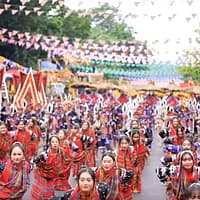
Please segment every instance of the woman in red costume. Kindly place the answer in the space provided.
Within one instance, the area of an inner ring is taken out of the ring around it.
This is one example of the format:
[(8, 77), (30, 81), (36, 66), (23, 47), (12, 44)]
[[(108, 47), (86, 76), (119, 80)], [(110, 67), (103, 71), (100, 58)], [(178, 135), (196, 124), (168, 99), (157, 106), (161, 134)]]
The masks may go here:
[[(117, 165), (119, 168), (123, 168), (127, 170), (133, 170), (134, 166), (134, 161), (132, 156), (133, 152), (133, 148), (131, 148), (130, 144), (130, 140), (128, 136), (124, 135), (119, 138), (119, 147), (117, 151)], [(131, 178), (127, 183), (122, 185), (122, 190), (121, 188), (123, 199), (126, 200), (132, 200), (133, 186), (133, 179)]]
[(30, 132), (26, 129), (25, 124), (26, 123), (22, 120), (20, 121), (19, 122), (19, 123), (17, 127), (17, 131), (16, 129), (13, 140), (15, 142), (21, 142), (23, 144), (25, 151), (25, 156), (26, 160), (31, 160), (32, 156), (32, 149), (31, 145), (32, 141)]
[(64, 195), (64, 197), (54, 197), (51, 199), (50, 200), (60, 199), (65, 200), (106, 200), (106, 197), (109, 191), (108, 185), (105, 183), (97, 184), (96, 186), (95, 176), (95, 172), (90, 168), (86, 166), (82, 166), (79, 171), (78, 173), (77, 180), (77, 185), (74, 189), (70, 190), (67, 191)]
[(67, 143), (66, 138), (66, 132), (62, 129), (60, 129), (58, 133), (58, 137), (60, 142), (60, 147), (62, 150), (64, 154), (63, 155), (63, 168), (61, 169), (59, 174), (58, 177), (55, 178), (54, 182), (54, 186), (55, 190), (62, 191), (66, 191), (70, 189), (71, 187), (68, 182), (69, 177), (70, 175), (70, 171), (72, 164), (72, 157), (73, 151), (69, 146)]
[(134, 179), (133, 184), (133, 189), (134, 193), (138, 193), (141, 192), (141, 180), (142, 172), (144, 168), (145, 164), (145, 159), (146, 161), (149, 157), (149, 153), (148, 150), (143, 142), (138, 129), (133, 129), (132, 132), (132, 140), (133, 152), (134, 168), (134, 172), (135, 176), (132, 178)]
[(165, 180), (167, 184), (166, 193), (166, 200), (184, 200), (184, 195), (186, 191), (186, 190), (191, 184), (196, 182), (199, 180), (200, 176), (198, 166), (197, 168), (195, 164), (194, 166), (194, 160), (192, 151), (190, 151), (186, 150), (181, 153), (180, 157), (180, 161), (179, 165), (175, 167), (176, 166), (170, 166), (170, 168), (166, 167), (157, 168), (156, 172), (161, 181)]
[[(46, 200), (54, 196), (54, 192), (55, 186), (54, 188), (55, 179), (60, 176), (65, 175), (65, 168), (63, 167), (64, 163), (64, 153), (60, 147), (59, 146), (59, 139), (57, 136), (53, 135), (49, 140), (50, 146), (48, 152), (43, 152), (35, 159), (32, 161), (36, 164), (36, 168), (34, 170), (34, 177), (31, 189), (30, 188), (30, 193), (31, 199), (38, 200)], [(65, 184), (68, 184), (68, 180), (66, 178)]]
[(8, 152), (12, 143), (12, 139), (7, 130), (6, 126), (2, 121), (0, 124), (0, 163), (5, 162), (8, 160)]
[(67, 138), (68, 143), (70, 147), (74, 148), (75, 145), (76, 147), (76, 154), (74, 154), (72, 160), (73, 158), (72, 168), (73, 172), (73, 176), (76, 177), (77, 177), (78, 171), (82, 165), (85, 165), (86, 159), (85, 161), (86, 155), (86, 153), (84, 149), (83, 148), (83, 144), (82, 144), (79, 124), (72, 124), (71, 127), (70, 132)]
[(85, 121), (84, 123), (83, 121), (81, 132), (82, 136), (81, 137), (83, 145), (83, 147), (86, 152), (86, 156), (85, 161), (86, 159), (86, 165), (90, 167), (94, 167), (95, 165), (95, 155), (96, 141), (96, 137), (94, 131), (94, 129), (90, 126), (89, 122)]
[(31, 145), (32, 154), (35, 155), (37, 154), (38, 147), (40, 140), (41, 135), (41, 131), (39, 127), (38, 127), (36, 123), (38, 123), (32, 118), (28, 121), (28, 125), (27, 128), (31, 135), (31, 137), (32, 141), (30, 145)]
[(25, 161), (25, 157), (23, 145), (21, 143), (17, 142), (15, 144), (14, 142), (10, 149), (10, 160), (8, 160), (4, 166), (3, 168), (1, 165), (0, 180), (0, 199), (9, 200), (22, 200), (22, 198), (28, 187), (30, 183), (29, 179), (30, 167), (29, 162)]
[(185, 134), (184, 127), (180, 126), (179, 125), (176, 129), (176, 137), (172, 139), (172, 144), (175, 145), (182, 145), (183, 141), (185, 137)]
[(107, 183), (109, 187), (109, 192), (106, 197), (106, 200), (121, 200), (123, 199), (122, 192), (122, 185), (126, 184), (133, 175), (133, 171), (127, 171), (127, 170), (116, 167), (115, 159), (115, 155), (111, 152), (109, 151), (104, 154), (103, 155), (101, 161), (101, 166), (97, 169), (96, 174), (97, 183)]

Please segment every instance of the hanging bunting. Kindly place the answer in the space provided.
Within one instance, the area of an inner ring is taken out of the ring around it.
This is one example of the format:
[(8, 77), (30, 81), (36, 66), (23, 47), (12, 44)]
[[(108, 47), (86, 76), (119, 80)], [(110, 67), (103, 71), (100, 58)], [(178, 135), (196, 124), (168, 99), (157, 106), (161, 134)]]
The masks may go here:
[(19, 6), (19, 10), (21, 11), (24, 10), (25, 6)]
[(191, 6), (193, 2), (193, 0), (187, 0), (188, 5)]
[(12, 6), (10, 4), (4, 4), (4, 8), (6, 11)]
[(14, 14), (18, 13), (18, 10), (12, 9), (11, 11), (12, 15), (16, 15)]
[(26, 16), (27, 16), (32, 12), (30, 10), (26, 10), (24, 11)]

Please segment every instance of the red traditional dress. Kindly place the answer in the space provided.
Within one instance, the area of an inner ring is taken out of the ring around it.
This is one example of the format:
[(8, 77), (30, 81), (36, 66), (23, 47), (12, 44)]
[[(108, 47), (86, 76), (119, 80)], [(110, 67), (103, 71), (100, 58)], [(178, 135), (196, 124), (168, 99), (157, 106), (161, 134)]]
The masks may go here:
[(74, 143), (78, 148), (78, 149), (74, 155), (73, 154), (72, 160), (72, 164), (73, 176), (77, 177), (78, 171), (82, 165), (85, 165), (86, 152), (83, 149), (82, 143), (81, 140), (81, 135), (80, 133), (76, 133), (76, 135), (75, 135), (71, 133), (70, 133), (68, 137), (67, 138), (68, 141)]
[(33, 133), (35, 138), (31, 141), (30, 145), (32, 146), (30, 147), (32, 152), (32, 155), (36, 154), (38, 149), (38, 145), (40, 141), (41, 133), (41, 129), (40, 131), (39, 127), (35, 126), (28, 126), (28, 130), (32, 136)]
[(4, 199), (11, 200), (11, 199), (16, 200), (21, 200), (24, 194), (27, 190), (28, 186), (30, 182), (29, 180), (30, 166), (28, 162), (26, 161), (22, 161), (22, 162), (18, 164), (14, 164), (13, 162), (9, 160), (6, 164), (5, 168), (4, 169), (0, 175), (0, 199)]
[(8, 160), (8, 156), (7, 155), (9, 151), (10, 147), (12, 143), (12, 140), (8, 132), (7, 132), (3, 134), (0, 133), (0, 163), (2, 162), (6, 162)]
[(173, 137), (176, 136), (176, 128), (174, 128), (171, 124), (171, 127), (169, 129), (168, 134), (169, 132), (169, 137)]
[(133, 179), (134, 179), (133, 187), (133, 191), (140, 192), (141, 192), (141, 180), (142, 170), (144, 169), (145, 161), (146, 157), (147, 159), (147, 153), (148, 151), (145, 145), (141, 142), (138, 142), (133, 144), (133, 152), (134, 168), (134, 175)]
[(178, 146), (178, 145), (182, 145), (183, 141), (184, 141), (184, 137), (177, 137), (176, 135), (176, 137), (172, 139), (172, 144)]
[(42, 161), (37, 163), (36, 166), (36, 168), (34, 170), (34, 177), (31, 189), (30, 188), (30, 193), (31, 199), (38, 200), (48, 200), (49, 198), (54, 196), (54, 180), (58, 177), (61, 172), (62, 174), (63, 162), (63, 153), (61, 149), (54, 153), (51, 149), (49, 149), (48, 156), (46, 162)]
[(25, 156), (26, 160), (31, 160), (32, 155), (31, 140), (31, 136), (29, 131), (25, 129), (21, 130), (18, 129), (18, 131), (17, 129), (14, 135), (13, 142), (19, 142), (23, 144), (25, 152)]
[[(132, 155), (133, 151), (129, 146), (128, 150), (124, 151), (119, 148), (117, 152), (117, 165), (119, 168), (123, 168), (127, 170), (132, 170), (133, 172), (134, 165), (134, 161)], [(121, 189), (122, 195), (124, 200), (132, 200), (133, 186), (133, 178), (131, 178), (127, 183), (123, 184)]]
[(95, 167), (95, 155), (96, 141), (96, 137), (94, 131), (95, 130), (91, 127), (90, 127), (86, 130), (82, 130), (81, 133), (82, 134), (86, 136), (88, 136), (92, 138), (92, 142), (90, 145), (89, 143), (84, 145), (85, 147), (86, 156), (85, 161), (86, 159), (86, 165), (90, 167)]
[(55, 190), (63, 191), (67, 191), (67, 190), (71, 189), (71, 187), (68, 181), (69, 180), (70, 172), (72, 164), (72, 156), (71, 158), (72, 151), (71, 149), (65, 146), (66, 147), (61, 148), (63, 152), (62, 167), (59, 172), (57, 177), (54, 180), (54, 186)]
[(70, 200), (100, 200), (99, 198), (99, 194), (95, 186), (93, 189), (90, 193), (86, 194), (80, 190), (79, 186), (78, 185), (72, 193), (69, 199)]
[(167, 188), (166, 193), (166, 200), (182, 200), (184, 199), (183, 196), (186, 189), (187, 188), (193, 183), (197, 182), (199, 178), (199, 173), (197, 167), (193, 167), (192, 170), (193, 171), (188, 171), (183, 168), (177, 167), (176, 172), (175, 170), (175, 175), (172, 177), (170, 182)]
[(101, 166), (96, 172), (96, 179), (98, 183), (104, 182), (108, 184), (110, 189), (110, 190), (106, 198), (108, 200), (122, 200), (121, 186), (120, 181), (120, 169), (119, 169), (115, 167), (111, 168), (108, 172), (105, 172), (103, 168)]

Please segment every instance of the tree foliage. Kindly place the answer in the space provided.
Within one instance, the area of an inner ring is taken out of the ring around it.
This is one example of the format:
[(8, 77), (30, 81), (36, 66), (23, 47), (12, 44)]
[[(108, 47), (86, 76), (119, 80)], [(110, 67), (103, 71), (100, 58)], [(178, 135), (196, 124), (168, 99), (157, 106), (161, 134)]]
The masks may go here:
[[(102, 5), (100, 8), (95, 8), (90, 11), (92, 15), (84, 16), (80, 17), (79, 13), (83, 11), (79, 11), (81, 10), (71, 12), (71, 13), (68, 17), (64, 17), (69, 8), (63, 6), (59, 6), (59, 4), (52, 4), (51, 0), (42, 7), (43, 14), (40, 16), (33, 12), (26, 16), (24, 11), (20, 11), (14, 15), (12, 15), (10, 10), (5, 11), (1, 14), (0, 21), (0, 28), (5, 28), (10, 31), (17, 30), (20, 32), (29, 32), (32, 34), (53, 35), (61, 38), (62, 36), (68, 37), (71, 41), (75, 38), (79, 38), (82, 40), (89, 39), (94, 39), (97, 41), (101, 39), (108, 41), (123, 40), (133, 40), (132, 33), (133, 31), (128, 27), (122, 19), (117, 19), (116, 17), (117, 9), (107, 4)], [(47, 52), (45, 52), (40, 49), (37, 50), (33, 49), (25, 49), (25, 48), (0, 42), (0, 55), (15, 61), (28, 67), (37, 68), (37, 59), (45, 59), (47, 56)], [(26, 8), (32, 9), (35, 7), (41, 7), (38, 3), (38, 1), (32, 0), (25, 4)], [(9, 4), (13, 5), (9, 9), (18, 9), (21, 4), (20, 0), (10, 0)], [(4, 9), (4, 4), (7, 3), (7, 0), (2, 0), (0, 4), (0, 8)], [(102, 14), (107, 15), (104, 18)], [(52, 10), (54, 10), (52, 15)]]
[(110, 6), (107, 2), (100, 7), (91, 9), (90, 11), (93, 17), (92, 20), (92, 26), (93, 28), (91, 29), (90, 38), (92, 38), (96, 40), (104, 40), (108, 42), (119, 40), (132, 40), (133, 38), (133, 30), (129, 27), (127, 25), (122, 18), (117, 17), (117, 14), (119, 14), (119, 10), (116, 7)]
[(194, 82), (199, 82), (200, 80), (200, 65), (193, 66), (189, 65), (190, 66), (183, 66), (179, 67), (179, 73), (183, 76), (185, 81), (187, 81), (192, 78), (192, 80), (196, 81)]
[[(186, 81), (190, 78), (191, 78), (196, 82), (200, 82), (200, 54), (199, 50), (196, 50), (192, 51), (187, 51), (184, 56), (186, 58), (190, 58), (188, 59), (192, 60), (191, 64), (186, 65), (182, 66), (179, 67), (179, 73), (183, 76)], [(200, 43), (200, 26), (195, 32), (199, 35), (196, 39), (197, 43)]]
[[(91, 26), (91, 19), (88, 17), (79, 17), (77, 12), (72, 12), (68, 17), (64, 17), (65, 13), (69, 10), (67, 7), (61, 7), (57, 4), (52, 4), (50, 0), (46, 5), (41, 8), (45, 12), (39, 17), (36, 13), (32, 13), (27, 16), (25, 15), (24, 11), (19, 12), (13, 16), (9, 10), (3, 12), (0, 18), (0, 27), (8, 29), (9, 31), (16, 30), (20, 32), (29, 32), (33, 34), (52, 35), (60, 37), (65, 36), (70, 38), (74, 38), (78, 37), (79, 38), (84, 39), (88, 38), (89, 34), (88, 30), (90, 30)], [(37, 68), (37, 59), (44, 59), (47, 57), (47, 53), (41, 50), (27, 49), (18, 46), (5, 44), (0, 42), (0, 55), (1, 55), (32, 68)], [(10, 3), (11, 5), (10, 9), (15, 9), (21, 5), (19, 0), (11, 0)], [(38, 1), (32, 0), (29, 3), (25, 4), (28, 8), (39, 7)], [(50, 12), (52, 9), (56, 10), (57, 14), (53, 16), (50, 15)], [(6, 0), (5, 0), (0, 4), (0, 8), (2, 7)]]

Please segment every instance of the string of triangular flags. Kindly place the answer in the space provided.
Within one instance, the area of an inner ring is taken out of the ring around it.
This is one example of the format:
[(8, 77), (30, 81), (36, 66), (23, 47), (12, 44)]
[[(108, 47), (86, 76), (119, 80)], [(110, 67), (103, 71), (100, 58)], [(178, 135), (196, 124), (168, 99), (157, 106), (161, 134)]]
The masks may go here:
[[(42, 7), (49, 1), (47, 0), (39, 0), (38, 2), (39, 6), (35, 7), (27, 6), (25, 5), (31, 0), (21, 0), (21, 5), (13, 4), (9, 3), (10, 1), (11, 0), (7, 0), (7, 4), (1, 3), (0, 4), (0, 15), (2, 14), (6, 11), (10, 11), (12, 15), (16, 15), (17, 13), (22, 12), (27, 16), (33, 13), (37, 15), (38, 16), (40, 16), (45, 13), (42, 9)], [(151, 14), (146, 12), (144, 14), (140, 9), (139, 11), (135, 10), (135, 11), (128, 13), (124, 16), (120, 13), (117, 14), (117, 17), (121, 19), (121, 17), (134, 19), (140, 17), (148, 17), (149, 19), (154, 20), (164, 17), (171, 21), (175, 19), (183, 16), (178, 14), (179, 13), (168, 13), (166, 16), (166, 13), (162, 13), (162, 11)], [(84, 11), (79, 11), (78, 14), (79, 17), (84, 17), (89, 16), (93, 18), (94, 17), (98, 17), (107, 18), (110, 14), (111, 13), (102, 12), (96, 13), (92, 13)], [(194, 11), (185, 15), (184, 18), (188, 23), (194, 19), (198, 17), (200, 17), (200, 14), (197, 9), (196, 12), (194, 9)], [(60, 6), (64, 5), (64, 1), (56, 0), (52, 0), (52, 4), (54, 4), (58, 2)], [(71, 15), (73, 11), (71, 10), (67, 10), (64, 17), (67, 17)], [(139, 2), (133, 2), (136, 7), (142, 4)], [(56, 14), (56, 9), (51, 9), (52, 13)], [(80, 5), (85, 2), (83, 2), (78, 5)], [(169, 5), (173, 6), (173, 3)], [(155, 5), (157, 4), (153, 4), (151, 5)], [(193, 4), (189, 4), (190, 6)], [(101, 2), (100, 5), (102, 4)]]
[[(47, 36), (39, 34), (34, 35), (28, 32), (20, 32), (16, 30), (10, 31), (5, 28), (0, 28), (0, 41), (6, 43), (23, 47), (27, 49), (32, 49), (36, 50), (40, 49), (46, 52), (50, 51), (52, 56), (61, 55), (71, 55), (76, 58), (82, 60), (95, 60), (104, 61), (104, 60), (117, 62), (142, 64), (149, 63), (154, 63), (159, 62), (152, 55), (152, 51), (146, 48), (144, 43), (140, 43), (136, 41), (121, 41), (115, 42), (111, 45), (106, 44), (106, 42), (102, 40), (98, 41), (100, 42), (95, 44), (93, 40), (88, 40), (82, 43), (79, 38), (76, 38), (74, 42), (70, 42), (69, 38), (65, 37), (59, 38), (56, 36)], [(192, 58), (184, 57), (179, 59), (179, 63), (188, 63), (195, 62), (196, 58)]]
[(40, 47), (44, 51), (51, 51), (53, 55), (72, 55), (77, 58), (84, 58), (87, 60), (95, 59), (93, 60), (106, 60), (124, 62), (128, 62), (132, 63), (135, 62), (139, 63), (142, 62), (146, 63), (147, 55), (151, 56), (150, 55), (150, 50), (146, 49), (143, 43), (139, 45), (135, 45), (136, 41), (132, 41), (132, 45), (130, 42), (129, 46), (125, 45), (119, 45), (115, 44), (110, 46), (102, 41), (98, 44), (93, 43), (93, 39), (83, 43), (80, 42), (80, 39), (76, 38), (74, 42), (70, 43), (67, 37), (63, 37), (60, 39), (55, 36), (47, 36), (39, 34), (35, 35), (30, 34), (29, 32), (21, 33), (15, 30), (13, 31), (9, 31), (4, 28), (0, 28), (0, 41), (6, 43), (26, 47), (24, 48), (38, 50)]
[[(53, 4), (58, 3), (63, 4), (64, 2), (64, 0), (37, 0), (35, 1), (39, 3), (37, 4), (41, 4), (39, 5), (44, 6), (47, 2), (51, 2)], [(23, 6), (24, 5), (30, 2), (32, 0), (20, 0), (20, 2)], [(6, 0), (6, 3), (10, 3), (10, 0)]]
[[(0, 15), (7, 11), (8, 11), (12, 14), (10, 15), (16, 15), (18, 13), (25, 12), (23, 13), (27, 16), (34, 13), (35, 14), (38, 16), (40, 16), (45, 13), (43, 9), (43, 6), (48, 2), (50, 1), (46, 0), (39, 0), (38, 4), (39, 5), (34, 7), (26, 5), (30, 0), (21, 0), (21, 5), (15, 4), (11, 4), (9, 0), (7, 0), (7, 3), (0, 3)], [(59, 7), (60, 6), (64, 5), (64, 3), (60, 3), (60, 0), (52, 0), (51, 2), (52, 4), (59, 3)], [(52, 8), (49, 12), (50, 13), (56, 13), (56, 8)]]

